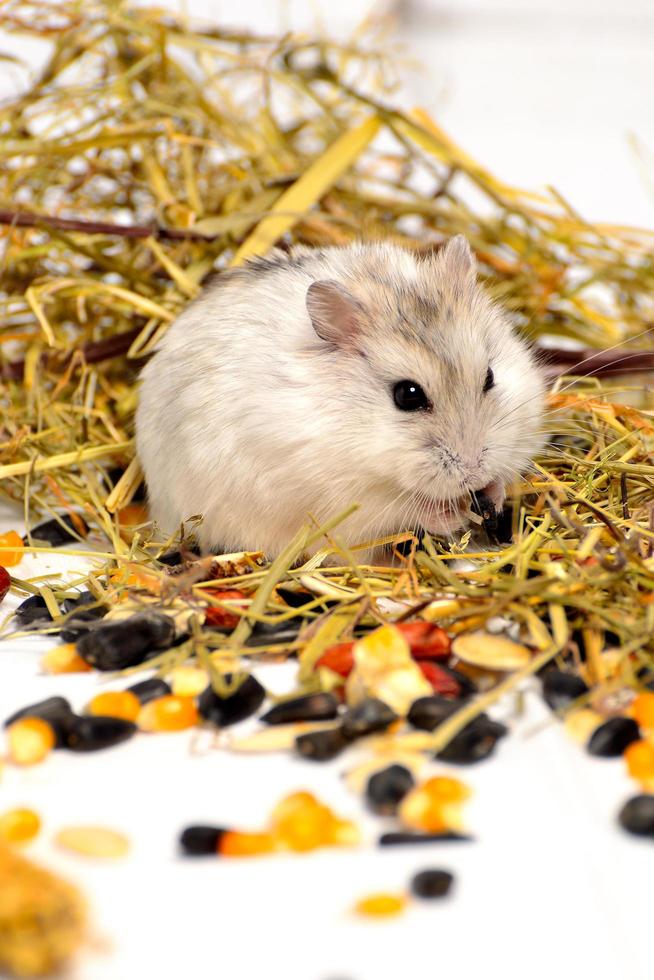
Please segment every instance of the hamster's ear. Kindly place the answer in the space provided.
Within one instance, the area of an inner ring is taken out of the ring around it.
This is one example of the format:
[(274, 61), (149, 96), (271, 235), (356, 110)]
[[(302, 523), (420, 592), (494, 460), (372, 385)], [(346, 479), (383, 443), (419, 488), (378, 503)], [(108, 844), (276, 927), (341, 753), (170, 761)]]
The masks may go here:
[(448, 240), (438, 253), (438, 257), (445, 274), (454, 281), (473, 283), (476, 276), (476, 260), (464, 235), (456, 235)]
[(307, 291), (306, 305), (315, 332), (322, 339), (336, 346), (352, 350), (357, 349), (365, 312), (362, 304), (337, 282), (329, 280), (313, 282)]

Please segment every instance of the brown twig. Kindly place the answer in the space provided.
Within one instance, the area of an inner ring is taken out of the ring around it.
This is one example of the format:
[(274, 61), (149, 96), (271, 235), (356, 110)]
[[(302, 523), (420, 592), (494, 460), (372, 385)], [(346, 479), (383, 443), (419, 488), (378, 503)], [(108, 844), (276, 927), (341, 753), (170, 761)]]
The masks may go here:
[[(129, 348), (141, 331), (142, 326), (129, 331), (123, 332), (102, 340), (89, 342), (80, 348), (76, 348), (63, 352), (50, 353), (45, 351), (41, 357), (41, 363), (47, 364), (51, 362), (58, 361), (63, 369), (70, 361), (76, 350), (81, 350), (85, 364), (96, 363), (123, 355)], [(0, 371), (3, 380), (19, 380), (23, 377), (24, 365), (24, 360), (19, 360), (4, 365)]]
[(577, 373), (584, 376), (603, 376), (634, 373), (635, 372), (654, 372), (654, 350), (617, 351), (612, 348), (604, 350), (594, 350), (590, 349), (572, 350), (557, 348), (542, 349), (546, 358), (544, 366), (545, 372), (552, 378), (567, 374), (573, 375)]
[(23, 211), (13, 211), (6, 209), (0, 209), (0, 224), (15, 227), (53, 228), (70, 231), (76, 231), (91, 234), (113, 235), (121, 237), (138, 239), (152, 237), (159, 239), (207, 241), (216, 236), (207, 235), (190, 230), (170, 228), (156, 224), (144, 225), (127, 225), (41, 215)]
[[(549, 347), (545, 352), (548, 359), (545, 365), (545, 371), (551, 379), (567, 374), (574, 374), (573, 367), (579, 367), (584, 376), (602, 376), (640, 372), (654, 372), (654, 351), (646, 351), (636, 350), (627, 354), (622, 353), (617, 359), (614, 351), (609, 349), (596, 351), (585, 349), (574, 351)], [(63, 368), (67, 365), (77, 349), (81, 349), (85, 364), (96, 363), (120, 356), (127, 352), (132, 343), (139, 333), (141, 328), (136, 328), (99, 341), (90, 342), (79, 348), (53, 354), (46, 352), (42, 355), (42, 363), (58, 361)], [(24, 368), (24, 360), (7, 363), (0, 370), (3, 380), (21, 380)]]

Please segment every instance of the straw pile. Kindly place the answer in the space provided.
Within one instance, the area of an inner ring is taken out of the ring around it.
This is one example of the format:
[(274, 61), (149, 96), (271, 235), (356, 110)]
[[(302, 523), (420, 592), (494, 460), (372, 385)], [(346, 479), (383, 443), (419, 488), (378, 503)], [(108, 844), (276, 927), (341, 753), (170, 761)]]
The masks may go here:
[[(319, 556), (298, 568), (308, 530), (270, 567), (247, 555), (194, 567), (177, 578), (167, 576), (156, 556), (174, 543), (158, 541), (149, 525), (120, 528), (140, 477), (132, 449), (135, 379), (143, 359), (210, 273), (266, 251), (274, 242), (333, 243), (383, 236), (417, 249), (463, 231), (477, 253), (483, 279), (532, 338), (567, 338), (605, 350), (578, 371), (611, 372), (618, 364), (651, 368), (654, 279), (654, 232), (588, 223), (554, 191), (542, 196), (506, 186), (468, 156), (421, 110), (405, 112), (392, 105), (393, 67), (363, 36), (348, 44), (291, 36), (268, 38), (190, 27), (164, 13), (108, 0), (38, 4), (15, 0), (2, 6), (1, 27), (47, 38), (55, 45), (49, 62), (30, 90), (0, 110), (0, 220), (3, 224), (0, 347), (3, 383), (0, 464), (1, 491), (24, 504), (27, 519), (73, 511), (89, 523), (96, 564), (88, 584), (97, 596), (181, 605), (194, 613), (189, 643), (161, 657), (196, 655), (215, 668), (240, 656), (254, 622), (282, 623), (294, 615), (275, 591), (280, 583), (314, 592), (315, 604), (304, 608), (308, 626), (294, 642), (257, 647), (260, 656), (299, 651), (308, 676), (321, 651), (360, 623), (387, 619), (390, 598), (418, 607), (442, 598), (440, 619), (455, 633), (502, 614), (519, 623), (546, 659), (575, 641), (585, 647), (589, 678), (606, 681), (603, 651), (608, 633), (625, 672), (650, 665), (654, 631), (654, 422), (651, 403), (636, 409), (612, 402), (613, 392), (594, 380), (559, 386), (551, 398), (553, 442), (528, 481), (514, 491), (513, 540), (497, 549), (484, 541), (471, 555), (474, 566), (457, 562), (468, 540), (452, 545), (426, 539), (421, 551), (408, 533), (408, 553), (393, 569), (358, 566), (347, 557), (336, 567), (321, 568)], [(243, 590), (253, 601), (230, 639), (202, 630), (202, 610), (212, 599), (207, 582)], [(554, 353), (552, 375), (562, 374), (580, 357)], [(338, 551), (338, 521), (324, 548)], [(43, 586), (15, 580), (25, 595)], [(48, 599), (66, 594), (55, 582)], [(325, 612), (324, 597), (340, 600)]]

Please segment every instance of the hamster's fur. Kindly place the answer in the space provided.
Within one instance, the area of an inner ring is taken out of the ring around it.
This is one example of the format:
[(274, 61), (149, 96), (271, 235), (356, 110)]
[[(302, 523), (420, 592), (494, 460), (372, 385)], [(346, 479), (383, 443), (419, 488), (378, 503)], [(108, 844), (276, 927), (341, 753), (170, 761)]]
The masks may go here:
[[(164, 532), (173, 532), (190, 515), (204, 515), (198, 534), (204, 550), (262, 550), (272, 557), (279, 553), (310, 515), (321, 523), (355, 502), (361, 506), (336, 532), (350, 545), (419, 526), (435, 533), (448, 533), (463, 525), (470, 492), (483, 489), (500, 505), (507, 485), (524, 470), (540, 445), (545, 383), (528, 345), (514, 333), (509, 320), (476, 282), (474, 259), (465, 239), (458, 235), (437, 252), (420, 256), (387, 242), (318, 249), (297, 248), (222, 274), (173, 323), (142, 373), (137, 420), (137, 447), (147, 483), (152, 516)], [(429, 405), (414, 411), (399, 410), (394, 399), (394, 386), (405, 379), (422, 387)]]

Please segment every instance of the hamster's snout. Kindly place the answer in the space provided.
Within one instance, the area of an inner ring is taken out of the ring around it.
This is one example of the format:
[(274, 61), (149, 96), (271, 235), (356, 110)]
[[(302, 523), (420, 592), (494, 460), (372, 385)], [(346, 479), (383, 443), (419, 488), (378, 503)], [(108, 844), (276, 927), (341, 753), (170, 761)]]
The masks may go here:
[(485, 458), (488, 451), (485, 447), (478, 451), (459, 452), (440, 440), (435, 440), (434, 447), (437, 458), (448, 475), (454, 479), (464, 488), (468, 488), (472, 491), (482, 490), (483, 486), (488, 483), (488, 473), (485, 469)]

